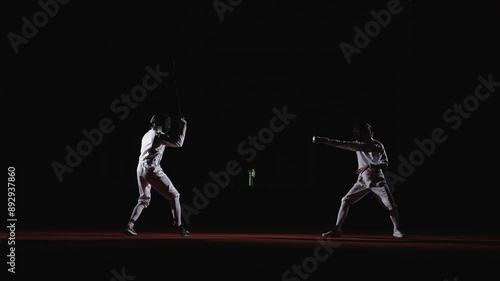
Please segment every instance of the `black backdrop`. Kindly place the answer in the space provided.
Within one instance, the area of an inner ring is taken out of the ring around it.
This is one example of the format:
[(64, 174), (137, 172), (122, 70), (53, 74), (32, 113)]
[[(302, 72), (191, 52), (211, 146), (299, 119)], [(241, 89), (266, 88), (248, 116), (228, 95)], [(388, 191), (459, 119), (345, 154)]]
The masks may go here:
[[(334, 222), (340, 199), (355, 181), (356, 160), (354, 153), (311, 144), (313, 134), (350, 140), (352, 124), (365, 120), (372, 124), (377, 138), (385, 144), (391, 163), (391, 172), (397, 174), (400, 156), (407, 158), (417, 148), (413, 140), (429, 138), (434, 128), (444, 128), (448, 137), (405, 181), (396, 185), (394, 195), (400, 207), (403, 228), (409, 232), (498, 234), (495, 172), (495, 144), (497, 90), (454, 131), (441, 117), (445, 111), (475, 93), (479, 75), (500, 81), (491, 7), (478, 5), (401, 2), (404, 9), (348, 64), (339, 47), (340, 42), (353, 43), (355, 25), (362, 27), (371, 19), (369, 11), (385, 8), (387, 1), (351, 2), (288, 1), (244, 2), (220, 20), (210, 1), (199, 3), (140, 4), (125, 0), (119, 4), (68, 3), (15, 54), (8, 39), (4, 38), (6, 59), (3, 78), (5, 128), (4, 135), (7, 166), (16, 166), (16, 210), (20, 229), (101, 228), (122, 229), (137, 198), (135, 170), (142, 135), (153, 112), (169, 111), (175, 121), (179, 119), (178, 102), (189, 124), (184, 148), (166, 150), (163, 166), (181, 193), (182, 203), (191, 204), (197, 189), (211, 181), (208, 173), (222, 171), (230, 159), (239, 162), (244, 170), (190, 222), (192, 228), (243, 230), (323, 231)], [(103, 118), (109, 118), (115, 127), (74, 169), (59, 181), (51, 166), (54, 161), (65, 163), (66, 145), (74, 148), (85, 138), (81, 131), (96, 129)], [(268, 126), (274, 109), (284, 109), (297, 116), (248, 164), (237, 149), (241, 143)], [(390, 222), (384, 210), (370, 196), (353, 207), (346, 225), (346, 231), (390, 231)], [(148, 67), (172, 73), (121, 120), (111, 107), (112, 103), (141, 83)], [(142, 228), (170, 226), (168, 201), (153, 193), (152, 205), (141, 217)], [(40, 8), (34, 3), (9, 9), (8, 32), (21, 33), (23, 15), (29, 18)], [(247, 186), (247, 168), (256, 168), (255, 187)], [(178, 87), (179, 100), (176, 95), (175, 81)]]

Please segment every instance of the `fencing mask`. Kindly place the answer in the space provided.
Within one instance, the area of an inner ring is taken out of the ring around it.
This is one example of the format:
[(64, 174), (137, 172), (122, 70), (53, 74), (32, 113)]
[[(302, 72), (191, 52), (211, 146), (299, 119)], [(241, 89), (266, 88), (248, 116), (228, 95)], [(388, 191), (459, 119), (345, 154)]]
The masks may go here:
[(167, 134), (170, 131), (171, 127), (171, 120), (169, 116), (165, 113), (158, 113), (153, 115), (150, 121), (150, 124), (153, 126), (162, 126), (163, 130), (163, 133)]
[(368, 140), (367, 139), (372, 137), (372, 133), (370, 124), (364, 123), (363, 124), (357, 125), (353, 127), (353, 134), (356, 140), (360, 141), (361, 142)]

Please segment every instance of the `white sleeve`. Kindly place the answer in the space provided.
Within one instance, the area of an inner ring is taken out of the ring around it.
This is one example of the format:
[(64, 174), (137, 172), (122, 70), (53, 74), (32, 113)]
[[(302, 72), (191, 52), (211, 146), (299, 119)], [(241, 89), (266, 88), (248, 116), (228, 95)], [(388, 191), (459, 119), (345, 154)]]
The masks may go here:
[(343, 141), (334, 139), (324, 138), (319, 138), (317, 143), (320, 143), (334, 147), (346, 150), (354, 151), (358, 151), (362, 150), (361, 145), (359, 142), (355, 141)]
[(168, 147), (182, 147), (184, 142), (187, 128), (187, 125), (182, 125), (182, 126), (178, 135), (176, 138), (172, 138), (166, 135), (162, 134), (159, 137), (161, 143)]

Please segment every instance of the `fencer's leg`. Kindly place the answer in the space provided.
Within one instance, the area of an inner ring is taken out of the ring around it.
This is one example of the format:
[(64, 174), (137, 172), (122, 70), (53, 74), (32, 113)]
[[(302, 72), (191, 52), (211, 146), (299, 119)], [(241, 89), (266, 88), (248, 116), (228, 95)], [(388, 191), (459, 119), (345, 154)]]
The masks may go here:
[(390, 214), (391, 220), (393, 223), (394, 228), (393, 229), (393, 236), (397, 238), (403, 238), (406, 236), (401, 230), (399, 224), (399, 213), (397, 208), (394, 208), (390, 210)]
[(334, 228), (327, 232), (322, 234), (323, 237), (342, 237), (342, 225), (344, 221), (347, 216), (349, 208), (349, 204), (343, 198), (341, 201), (341, 205), (338, 211), (337, 218), (337, 220)]
[(157, 169), (148, 176), (148, 180), (155, 189), (167, 199), (170, 200), (171, 207), (172, 217), (174, 221), (174, 226), (175, 230), (183, 236), (189, 236), (190, 232), (186, 230), (182, 224), (180, 197), (180, 194), (166, 174), (164, 173), (162, 169)]
[(147, 181), (142, 175), (141, 170), (139, 170), (137, 176), (139, 193), (139, 197), (138, 201), (133, 210), (125, 229), (125, 233), (132, 235), (137, 235), (134, 229), (135, 224), (138, 219), (142, 213), (143, 210), (148, 207), (151, 199), (151, 185)]
[(177, 197), (170, 199), (170, 205), (173, 219), (174, 223), (174, 226), (180, 226), (182, 223), (181, 206), (179, 197), (177, 195)]
[(174, 223), (174, 228), (176, 232), (183, 236), (190, 236), (190, 232), (186, 229), (182, 223), (182, 217), (180, 199), (179, 195), (177, 195), (170, 199), (170, 203), (172, 215)]
[(341, 200), (341, 205), (338, 212), (336, 224), (336, 228), (341, 229), (342, 226), (348, 214), (349, 209), (350, 205), (354, 204), (360, 200), (370, 192), (370, 189), (366, 185), (361, 183), (362, 182), (357, 182)]
[(132, 212), (131, 216), (127, 225), (130, 229), (133, 229), (136, 221), (137, 221), (145, 207), (144, 203), (138, 202), (134, 208)]
[(157, 169), (153, 172), (148, 174), (148, 182), (150, 182), (153, 188), (158, 192), (165, 198), (170, 201), (171, 210), (172, 214), (172, 218), (174, 221), (174, 226), (177, 226), (177, 219), (181, 220), (180, 211), (180, 204), (179, 200), (180, 194), (176, 189), (171, 181), (168, 176), (164, 173), (162, 169)]
[(327, 232), (322, 234), (323, 237), (342, 237), (342, 227), (345, 220), (348, 214), (349, 209), (350, 205), (354, 204), (360, 200), (370, 192), (370, 189), (366, 187), (363, 183), (357, 182), (341, 200), (341, 204), (339, 208), (337, 216), (337, 220), (334, 228)]
[(394, 208), (389, 211), (390, 213), (390, 217), (393, 224), (394, 229), (400, 229), (399, 224), (399, 213), (397, 208)]
[(400, 228), (400, 222), (398, 209), (391, 192), (387, 185), (383, 185), (372, 188), (373, 193), (381, 204), (385, 206), (385, 207), (389, 212), (390, 218), (393, 225), (393, 236), (397, 238), (402, 238), (405, 236)]
[(349, 204), (344, 200), (342, 200), (341, 203), (340, 207), (338, 211), (336, 225), (334, 226), (338, 229), (341, 229), (344, 222), (348, 214), (349, 208)]

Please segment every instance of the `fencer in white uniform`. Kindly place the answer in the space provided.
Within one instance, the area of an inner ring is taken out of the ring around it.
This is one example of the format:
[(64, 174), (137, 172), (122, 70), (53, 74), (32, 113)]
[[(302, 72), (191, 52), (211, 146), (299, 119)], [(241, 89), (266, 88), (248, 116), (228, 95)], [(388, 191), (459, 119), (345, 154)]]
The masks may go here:
[(329, 145), (333, 147), (356, 152), (358, 164), (358, 169), (355, 171), (358, 176), (357, 181), (342, 199), (338, 213), (335, 227), (331, 230), (321, 235), (324, 237), (342, 237), (342, 226), (348, 213), (349, 207), (357, 202), (371, 192), (377, 199), (389, 212), (391, 220), (393, 224), (393, 236), (401, 239), (404, 235), (399, 226), (399, 217), (398, 210), (384, 175), (383, 170), (388, 168), (389, 163), (387, 155), (383, 144), (377, 140), (373, 138), (373, 132), (371, 126), (367, 123), (353, 127), (353, 131), (356, 141), (344, 141), (315, 136), (313, 138), (313, 143)]
[(144, 135), (141, 142), (141, 147), (137, 169), (137, 179), (139, 191), (139, 198), (125, 229), (125, 233), (132, 235), (138, 235), (134, 229), (134, 225), (144, 209), (149, 206), (151, 199), (151, 187), (153, 188), (170, 202), (174, 228), (179, 233), (183, 236), (189, 236), (190, 233), (182, 224), (180, 198), (180, 194), (169, 178), (164, 172), (160, 164), (164, 153), (165, 147), (182, 147), (184, 142), (187, 128), (187, 121), (182, 117), (179, 124), (179, 132), (176, 137), (171, 137), (167, 134), (171, 127), (171, 122), (170, 117), (166, 114), (156, 114), (150, 119), (151, 127)]

